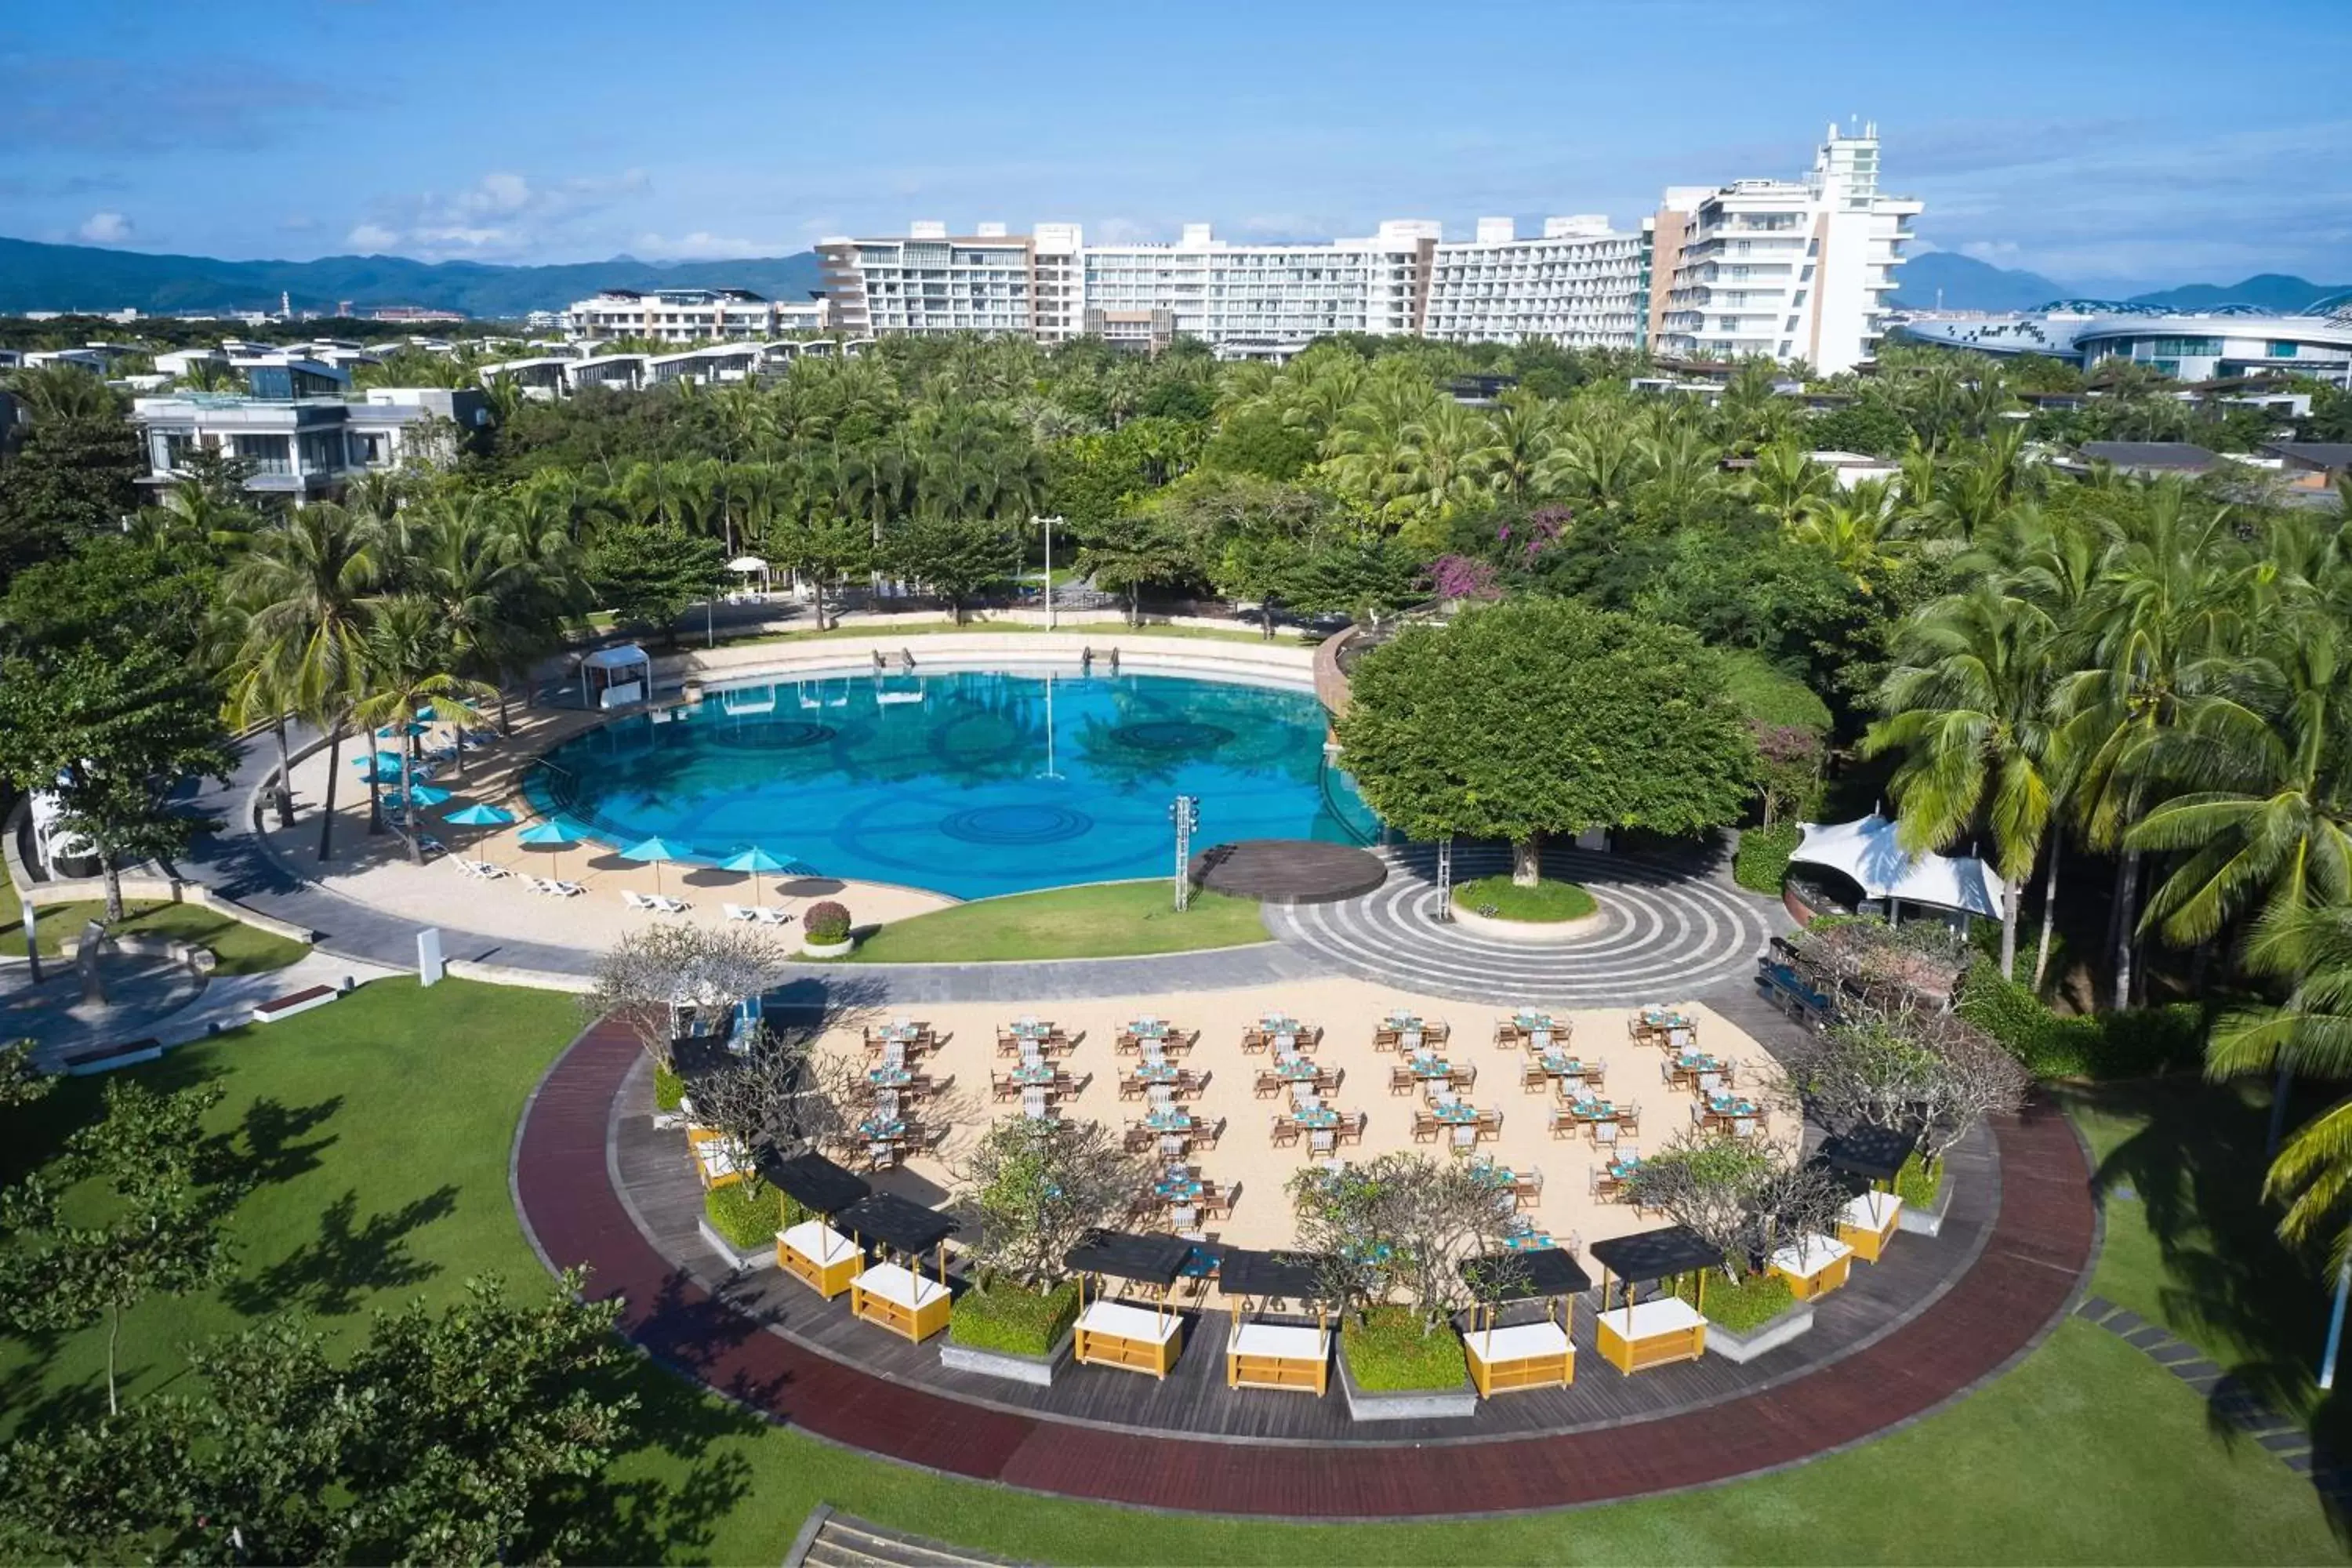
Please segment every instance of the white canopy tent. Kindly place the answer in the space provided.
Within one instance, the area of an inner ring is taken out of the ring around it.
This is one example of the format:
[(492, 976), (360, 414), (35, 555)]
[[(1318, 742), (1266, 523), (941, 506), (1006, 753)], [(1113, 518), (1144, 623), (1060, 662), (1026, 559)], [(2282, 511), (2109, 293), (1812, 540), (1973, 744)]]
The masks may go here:
[(1874, 813), (1856, 821), (1835, 825), (1801, 824), (1801, 843), (1790, 857), (1791, 863), (1817, 866), (1840, 872), (1859, 885), (1866, 898), (1887, 900), (1891, 918), (1899, 903), (1910, 903), (2000, 920), (2007, 891), (2003, 879), (1979, 858), (1907, 853), (1898, 843), (1895, 823)]
[(606, 709), (628, 706), (646, 700), (650, 694), (650, 659), (643, 648), (632, 643), (592, 651), (580, 664), (583, 704)]

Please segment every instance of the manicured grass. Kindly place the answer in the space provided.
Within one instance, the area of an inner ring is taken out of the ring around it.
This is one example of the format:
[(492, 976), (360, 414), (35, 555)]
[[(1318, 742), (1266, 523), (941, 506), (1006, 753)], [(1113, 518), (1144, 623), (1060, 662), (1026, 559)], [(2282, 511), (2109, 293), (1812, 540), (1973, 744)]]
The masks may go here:
[(1739, 1335), (1754, 1331), (1788, 1311), (1795, 1304), (1787, 1281), (1777, 1274), (1762, 1273), (1748, 1276), (1735, 1284), (1725, 1279), (1719, 1270), (1708, 1272), (1702, 1299), (1692, 1279), (1686, 1277), (1677, 1284), (1677, 1295), (1699, 1305), (1709, 1322)]
[(976, 1349), (1041, 1357), (1048, 1354), (1080, 1311), (1076, 1281), (1068, 1279), (1047, 1293), (1028, 1289), (1009, 1279), (998, 1279), (988, 1289), (970, 1289), (956, 1298), (951, 1310), (950, 1338), (958, 1343)]
[[(109, 928), (117, 933), (166, 937), (194, 942), (213, 950), (218, 960), (215, 973), (226, 975), (262, 973), (291, 965), (310, 952), (309, 946), (258, 929), (225, 913), (194, 903), (126, 900), (126, 919)], [(43, 906), (39, 911), (38, 936), (42, 954), (55, 956), (67, 938), (79, 936), (88, 920), (104, 918), (102, 900)], [(0, 952), (21, 957), (25, 950), (20, 916), (16, 916), (0, 934)]]
[(714, 1229), (740, 1253), (755, 1253), (773, 1247), (776, 1233), (782, 1228), (781, 1194), (755, 1178), (710, 1189), (705, 1195), (705, 1213)]
[(1453, 895), (1458, 907), (1496, 919), (1532, 922), (1570, 921), (1591, 914), (1598, 908), (1591, 895), (1580, 886), (1568, 881), (1549, 879), (1530, 887), (1516, 886), (1507, 873), (1457, 884)]
[[(2310, 1487), (2257, 1446), (2215, 1436), (2193, 1392), (2105, 1331), (2070, 1321), (2019, 1369), (1950, 1409), (1878, 1442), (1755, 1481), (1620, 1505), (1486, 1521), (1328, 1526), (1175, 1516), (1056, 1501), (876, 1460), (758, 1420), (647, 1362), (631, 1362), (614, 1383), (641, 1401), (645, 1434), (583, 1503), (599, 1531), (583, 1561), (774, 1562), (819, 1500), (901, 1529), (1024, 1560), (1075, 1563), (1361, 1563), (1622, 1562), (2302, 1563), (2342, 1559)], [(524, 1098), (578, 1023), (569, 998), (448, 981), (427, 991), (403, 981), (375, 983), (329, 1009), (191, 1047), (138, 1072), (154, 1082), (219, 1081), (226, 1095), (211, 1125), (247, 1144), (258, 1186), (238, 1211), (239, 1278), (228, 1289), (184, 1301), (163, 1298), (130, 1314), (123, 1352), (133, 1398), (175, 1384), (184, 1343), (299, 1305), (349, 1340), (367, 1309), (418, 1297), (446, 1303), (468, 1275), (497, 1272), (527, 1288), (544, 1278), (512, 1215), (505, 1168)], [(0, 1340), (0, 1429), (93, 1406), (103, 1335), (88, 1331), (50, 1341)], [(99, 1081), (74, 1079), (39, 1107), (0, 1114), (0, 1178), (17, 1173), (96, 1110)], [(2153, 1244), (2099, 1286), (2165, 1288)], [(2257, 1273), (2245, 1279), (2250, 1306), (2273, 1285)], [(2110, 1203), (2109, 1249), (2126, 1240)], [(2118, 1111), (2115, 1124), (2126, 1142), (2143, 1135)], [(2158, 1141), (2132, 1158), (2170, 1159)], [(2274, 1304), (2301, 1313), (2299, 1290)]]
[(1255, 943), (1269, 940), (1255, 901), (1199, 891), (1182, 914), (1172, 910), (1170, 884), (1162, 879), (1082, 886), (978, 900), (895, 921), (861, 943), (853, 958), (859, 963), (967, 963), (1160, 953)]
[(1342, 1327), (1341, 1347), (1356, 1386), (1368, 1392), (1458, 1390), (1467, 1379), (1467, 1367), (1460, 1339), (1450, 1326), (1441, 1323), (1434, 1331), (1423, 1333), (1421, 1314), (1410, 1307), (1390, 1305), (1372, 1308), (1360, 1320), (1351, 1317)]

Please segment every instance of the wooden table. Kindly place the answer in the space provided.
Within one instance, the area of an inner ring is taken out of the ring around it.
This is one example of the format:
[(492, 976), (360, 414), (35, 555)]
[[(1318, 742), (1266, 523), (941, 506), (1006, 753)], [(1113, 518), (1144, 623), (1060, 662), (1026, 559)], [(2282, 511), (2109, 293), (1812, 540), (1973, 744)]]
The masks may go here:
[(863, 1253), (854, 1241), (821, 1220), (811, 1219), (777, 1233), (776, 1257), (780, 1268), (830, 1300), (849, 1289), (855, 1279), (863, 1269)]
[(947, 1327), (952, 1307), (948, 1287), (895, 1263), (880, 1263), (866, 1269), (850, 1282), (852, 1315), (919, 1342)]
[(1229, 1334), (1226, 1356), (1228, 1386), (1311, 1391), (1319, 1396), (1327, 1391), (1329, 1353), (1329, 1332), (1323, 1327), (1235, 1321)]
[(1770, 1256), (1768, 1270), (1786, 1279), (1794, 1300), (1811, 1300), (1843, 1286), (1847, 1282), (1853, 1251), (1847, 1244), (1824, 1237), (1809, 1237), (1801, 1248), (1795, 1244), (1781, 1247)]
[(1466, 1331), (1462, 1337), (1471, 1379), (1483, 1398), (1511, 1390), (1573, 1384), (1575, 1353), (1569, 1329), (1555, 1321)]
[(1704, 1354), (1706, 1321), (1696, 1308), (1676, 1296), (1665, 1295), (1625, 1308), (1606, 1309), (1596, 1317), (1596, 1344), (1605, 1359), (1629, 1375), (1650, 1367), (1699, 1358)]
[(1088, 1304), (1074, 1324), (1074, 1360), (1079, 1363), (1109, 1366), (1146, 1372), (1164, 1380), (1181, 1353), (1182, 1320), (1179, 1313), (1111, 1300), (1097, 1300)]

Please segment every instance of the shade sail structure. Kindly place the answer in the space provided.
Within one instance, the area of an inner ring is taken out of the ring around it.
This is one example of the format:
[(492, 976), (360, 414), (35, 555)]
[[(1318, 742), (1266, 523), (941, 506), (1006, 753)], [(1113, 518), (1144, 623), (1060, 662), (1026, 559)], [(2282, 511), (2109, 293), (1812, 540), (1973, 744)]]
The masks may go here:
[(1722, 1266), (1723, 1253), (1685, 1226), (1674, 1226), (1593, 1242), (1588, 1248), (1595, 1261), (1622, 1280), (1636, 1284)]
[(1978, 858), (1908, 853), (1898, 844), (1895, 823), (1874, 813), (1856, 821), (1836, 825), (1801, 824), (1800, 844), (1790, 857), (1791, 863), (1818, 866), (1843, 873), (1860, 886), (1865, 896), (1959, 910), (1990, 919), (2000, 919), (2007, 888), (2001, 877)]
[(889, 1193), (874, 1194), (834, 1214), (835, 1227), (906, 1255), (927, 1252), (960, 1228), (958, 1222), (945, 1215)]
[(1297, 1252), (1280, 1252), (1232, 1248), (1223, 1253), (1219, 1282), (1222, 1292), (1232, 1297), (1282, 1298), (1307, 1300), (1321, 1300), (1326, 1291), (1314, 1257)]
[(768, 563), (760, 557), (746, 555), (738, 557), (728, 563), (727, 569), (731, 573), (746, 574), (762, 574), (769, 570)]
[(866, 1180), (819, 1153), (806, 1152), (785, 1160), (770, 1154), (759, 1163), (761, 1178), (818, 1215), (835, 1215), (870, 1196), (872, 1188)]
[(1479, 1299), (1496, 1302), (1574, 1295), (1591, 1288), (1592, 1281), (1584, 1268), (1567, 1252), (1554, 1247), (1494, 1254), (1465, 1260), (1460, 1267), (1463, 1277)]
[(1138, 1234), (1097, 1230), (1065, 1255), (1065, 1264), (1073, 1270), (1165, 1287), (1174, 1282), (1191, 1254), (1192, 1243), (1166, 1234)]
[(1825, 1140), (1817, 1155), (1831, 1170), (1875, 1181), (1892, 1181), (1916, 1145), (1916, 1131), (1862, 1125)]

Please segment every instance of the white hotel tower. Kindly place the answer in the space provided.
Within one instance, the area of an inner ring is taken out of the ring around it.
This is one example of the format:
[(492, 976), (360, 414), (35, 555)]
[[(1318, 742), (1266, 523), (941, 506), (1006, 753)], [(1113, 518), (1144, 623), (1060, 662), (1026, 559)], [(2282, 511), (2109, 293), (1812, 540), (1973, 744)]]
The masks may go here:
[(1445, 241), (1435, 220), (1389, 219), (1370, 237), (1307, 244), (1237, 244), (1214, 238), (1207, 224), (1186, 225), (1175, 244), (1087, 245), (1077, 224), (1042, 224), (1027, 236), (985, 222), (959, 237), (940, 222), (915, 223), (902, 238), (826, 238), (817, 248), (834, 327), (850, 336), (1011, 331), (1052, 342), (1084, 334), (1155, 349), (1180, 334), (1198, 337), (1225, 357), (1285, 358), (1318, 337), (1342, 332), (1422, 336), (1455, 342), (1544, 340), (1568, 346), (1658, 348), (1692, 358), (1765, 353), (1836, 372), (1867, 356), (1879, 333), (1880, 306), (1918, 204), (1876, 195), (1876, 133), (1840, 137), (1834, 129), (1808, 178), (1670, 191), (1662, 212), (1626, 233), (1598, 215), (1547, 218), (1538, 235), (1518, 236), (1511, 218), (1481, 218), (1474, 240)]

